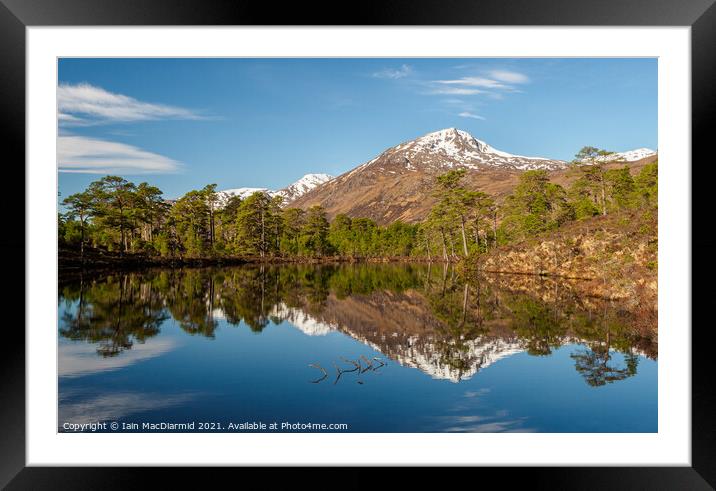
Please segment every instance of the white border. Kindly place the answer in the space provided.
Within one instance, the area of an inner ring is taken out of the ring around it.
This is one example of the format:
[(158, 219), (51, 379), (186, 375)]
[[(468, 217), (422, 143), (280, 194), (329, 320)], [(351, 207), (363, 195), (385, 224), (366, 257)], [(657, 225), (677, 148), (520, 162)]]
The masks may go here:
[[(690, 465), (690, 380), (690, 236), (690, 28), (681, 28), (154, 28), (29, 28), (27, 32), (27, 245), (27, 465), (121, 465), (344, 464), (617, 465)], [(655, 434), (151, 434), (57, 434), (56, 207), (56, 58), (63, 56), (100, 57), (241, 57), (307, 56), (406, 57), (446, 56), (451, 57), (659, 56), (659, 141), (660, 165), (659, 250), (659, 432)]]

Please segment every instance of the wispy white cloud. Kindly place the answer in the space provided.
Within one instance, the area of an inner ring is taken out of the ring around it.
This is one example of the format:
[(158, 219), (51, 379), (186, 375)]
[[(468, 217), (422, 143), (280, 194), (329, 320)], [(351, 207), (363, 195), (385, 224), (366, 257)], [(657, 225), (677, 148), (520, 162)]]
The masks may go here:
[(528, 83), (530, 80), (528, 76), (524, 74), (518, 72), (506, 70), (493, 70), (489, 72), (490, 77), (499, 81), (516, 84)]
[(58, 118), (61, 124), (74, 125), (86, 125), (116, 122), (127, 122), (166, 119), (204, 119), (204, 117), (188, 109), (174, 106), (144, 102), (126, 95), (114, 93), (87, 83), (78, 84), (60, 84), (57, 89), (58, 111)]
[(126, 144), (82, 136), (68, 135), (60, 135), (57, 140), (57, 164), (60, 172), (100, 174), (114, 173), (131, 174), (149, 174), (172, 173), (180, 170), (181, 164), (173, 159)]
[(504, 89), (509, 87), (497, 80), (483, 77), (461, 77), (461, 78), (450, 80), (439, 80), (434, 82), (439, 84), (452, 85), (457, 85), (471, 87), (478, 87), (488, 89)]
[(464, 118), (468, 118), (480, 120), (484, 120), (486, 119), (482, 116), (472, 113), (468, 111), (464, 111), (460, 113), (457, 115)]
[(434, 89), (429, 93), (434, 94), (457, 95), (472, 95), (484, 93), (485, 91), (477, 89), (460, 87), (440, 87)]
[(379, 71), (372, 74), (373, 77), (377, 78), (398, 79), (406, 77), (412, 74), (413, 70), (411, 66), (404, 64), (397, 68), (387, 68)]
[(58, 120), (62, 123), (68, 123), (66, 122), (75, 123), (80, 123), (83, 121), (82, 119), (72, 115), (64, 113), (58, 113)]
[(495, 69), (477, 76), (464, 76), (452, 79), (448, 79), (434, 80), (428, 83), (433, 87), (431, 94), (468, 95), (484, 94), (485, 96), (500, 99), (504, 93), (509, 93), (522, 92), (515, 86), (519, 84), (525, 84), (529, 82), (529, 77), (521, 73), (508, 70), (501, 70)]

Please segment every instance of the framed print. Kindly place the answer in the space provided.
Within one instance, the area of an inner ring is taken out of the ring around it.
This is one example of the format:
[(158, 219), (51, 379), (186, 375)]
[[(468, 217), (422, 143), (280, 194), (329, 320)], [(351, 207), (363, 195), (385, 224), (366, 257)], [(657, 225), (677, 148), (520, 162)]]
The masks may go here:
[(692, 180), (693, 161), (707, 161), (706, 125), (713, 109), (715, 7), (709, 2), (544, 3), (512, 2), (509, 12), (499, 3), (455, 2), (449, 13), (433, 4), (383, 4), (357, 13), (351, 25), (290, 8), (270, 15), (254, 5), (157, 2), (141, 7), (72, 2), (3, 2), (3, 94), (6, 146), (25, 166), (7, 182), (24, 182), (25, 237), (9, 224), (5, 240), (7, 257), (25, 256), (25, 333), (11, 329), (4, 388), (4, 482), (17, 489), (57, 485), (97, 487), (115, 472), (95, 467), (150, 466), (531, 466), (534, 478), (576, 487), (670, 486), (708, 489), (714, 482), (713, 390), (708, 383), (707, 331), (692, 328), (692, 298), (705, 300), (708, 289), (692, 288), (692, 252), (709, 251), (710, 242), (693, 241), (692, 229), (706, 209), (707, 178)]

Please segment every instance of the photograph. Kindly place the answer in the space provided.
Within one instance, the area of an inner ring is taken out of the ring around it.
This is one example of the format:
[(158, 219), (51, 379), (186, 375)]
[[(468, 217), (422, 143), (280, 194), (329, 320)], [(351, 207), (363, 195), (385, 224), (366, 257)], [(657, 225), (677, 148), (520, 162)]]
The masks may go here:
[(0, 489), (140, 489), (153, 477), (185, 486), (207, 482), (203, 474), (289, 471), (328, 471), (349, 487), (367, 483), (373, 468), (407, 468), (400, 476), (423, 481), (421, 469), (464, 468), (552, 489), (715, 489), (714, 403), (708, 324), (698, 316), (712, 293), (699, 279), (711, 276), (713, 241), (701, 237), (709, 224), (710, 168), (716, 69), (716, 0), (539, 0), (430, 2), (370, 2), (346, 15), (322, 6), (162, 0), (117, 3), (107, 0), (0, 0), (0, 94), (6, 166), (6, 276), (23, 266), (24, 317), (7, 323), (2, 379)]
[(56, 93), (57, 253), (57, 432), (74, 433), (659, 433), (658, 262), (658, 57), (405, 57), (124, 58), (58, 57)]

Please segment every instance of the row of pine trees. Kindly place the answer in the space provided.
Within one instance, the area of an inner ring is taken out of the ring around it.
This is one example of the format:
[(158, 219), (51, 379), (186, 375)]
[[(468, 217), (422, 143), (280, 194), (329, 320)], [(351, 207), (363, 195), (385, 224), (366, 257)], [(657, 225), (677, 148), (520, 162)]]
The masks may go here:
[(263, 258), (340, 256), (353, 258), (418, 256), (430, 259), (450, 260), (488, 251), (495, 246), (521, 240), (559, 227), (569, 222), (620, 211), (656, 207), (658, 191), (657, 163), (645, 165), (637, 176), (632, 176), (627, 166), (616, 168), (606, 165), (609, 152), (586, 146), (577, 154), (573, 171), (578, 175), (568, 189), (550, 181), (546, 170), (525, 171), (512, 193), (499, 203), (493, 196), (466, 188), (464, 169), (450, 171), (437, 177), (434, 192), (437, 201), (424, 221), (415, 225), (397, 221), (382, 227), (370, 219), (338, 214), (330, 223), (323, 207), (314, 206), (306, 210), (282, 206), (282, 198), (259, 191), (245, 198), (234, 196), (222, 204), (214, 184), (189, 192), (174, 202), (164, 200), (160, 189), (145, 183), (135, 184), (117, 176), (106, 176), (92, 183), (85, 191), (69, 196), (62, 201), (66, 212), (59, 216), (59, 240), (62, 245), (79, 248), (82, 254), (87, 246), (125, 253), (142, 253), (156, 256), (189, 258), (231, 256), (251, 256)]

